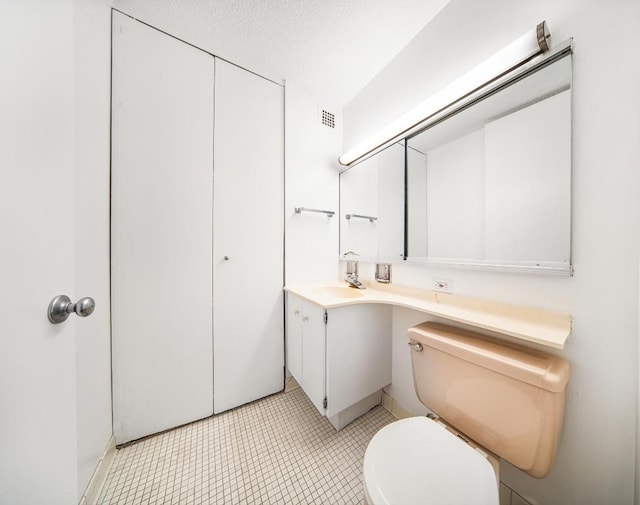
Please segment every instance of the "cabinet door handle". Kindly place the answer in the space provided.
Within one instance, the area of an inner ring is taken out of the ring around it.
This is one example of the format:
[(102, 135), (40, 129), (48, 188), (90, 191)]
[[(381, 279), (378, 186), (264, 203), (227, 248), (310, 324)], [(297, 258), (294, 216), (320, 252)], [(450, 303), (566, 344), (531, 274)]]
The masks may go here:
[(306, 322), (310, 319), (306, 316), (302, 318), (303, 323), (304, 322)]

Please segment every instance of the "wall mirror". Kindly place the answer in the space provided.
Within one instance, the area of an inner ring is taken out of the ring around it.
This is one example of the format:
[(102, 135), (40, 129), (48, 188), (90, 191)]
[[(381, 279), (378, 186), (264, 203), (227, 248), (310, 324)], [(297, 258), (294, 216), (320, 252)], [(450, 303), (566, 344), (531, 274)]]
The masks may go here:
[(361, 259), (382, 260), (389, 262), (404, 259), (404, 221), (405, 217), (404, 200), (405, 185), (404, 180), (404, 140), (391, 146), (340, 174), (340, 255), (350, 252), (359, 255)]
[(572, 62), (569, 50), (528, 69), (454, 109), (423, 129), (349, 168), (340, 174), (340, 255), (353, 251), (363, 259), (391, 262), (404, 259), (439, 266), (485, 268), (571, 275), (571, 108)]
[(571, 56), (566, 56), (481, 99), (407, 139), (407, 257), (433, 263), (570, 273), (571, 215)]

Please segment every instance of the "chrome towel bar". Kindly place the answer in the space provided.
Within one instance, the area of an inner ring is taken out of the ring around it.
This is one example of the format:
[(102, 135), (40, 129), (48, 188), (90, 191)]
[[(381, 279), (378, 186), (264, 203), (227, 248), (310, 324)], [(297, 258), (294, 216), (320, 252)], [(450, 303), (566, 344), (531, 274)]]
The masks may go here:
[(357, 218), (366, 219), (370, 221), (372, 223), (378, 219), (377, 217), (355, 214), (345, 214), (345, 217), (348, 221), (352, 218)]
[(335, 212), (334, 211), (324, 210), (314, 209), (302, 207), (295, 207), (295, 213), (299, 214), (303, 212), (307, 212), (322, 213), (326, 214), (329, 218), (334, 216)]

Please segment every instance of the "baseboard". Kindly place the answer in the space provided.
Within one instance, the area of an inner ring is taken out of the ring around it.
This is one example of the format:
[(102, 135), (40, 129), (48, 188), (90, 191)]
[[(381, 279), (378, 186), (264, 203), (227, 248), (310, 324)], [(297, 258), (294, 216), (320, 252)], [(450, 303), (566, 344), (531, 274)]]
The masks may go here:
[(415, 416), (410, 411), (405, 408), (394, 398), (385, 391), (383, 389), (383, 394), (382, 403), (383, 407), (387, 410), (397, 419), (402, 419)]
[(97, 502), (116, 454), (115, 437), (112, 435), (100, 459), (85, 491), (79, 502), (79, 505), (96, 505)]

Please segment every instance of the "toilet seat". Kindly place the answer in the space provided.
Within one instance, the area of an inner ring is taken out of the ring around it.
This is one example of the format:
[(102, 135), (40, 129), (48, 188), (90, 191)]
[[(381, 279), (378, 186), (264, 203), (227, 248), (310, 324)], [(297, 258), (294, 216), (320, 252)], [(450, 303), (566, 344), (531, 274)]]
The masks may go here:
[(426, 417), (412, 417), (391, 423), (383, 428), (373, 437), (366, 451), (364, 461), (364, 481), (365, 495), (369, 505), (469, 505), (498, 505), (498, 487), (492, 466), (484, 456), (436, 422)]

